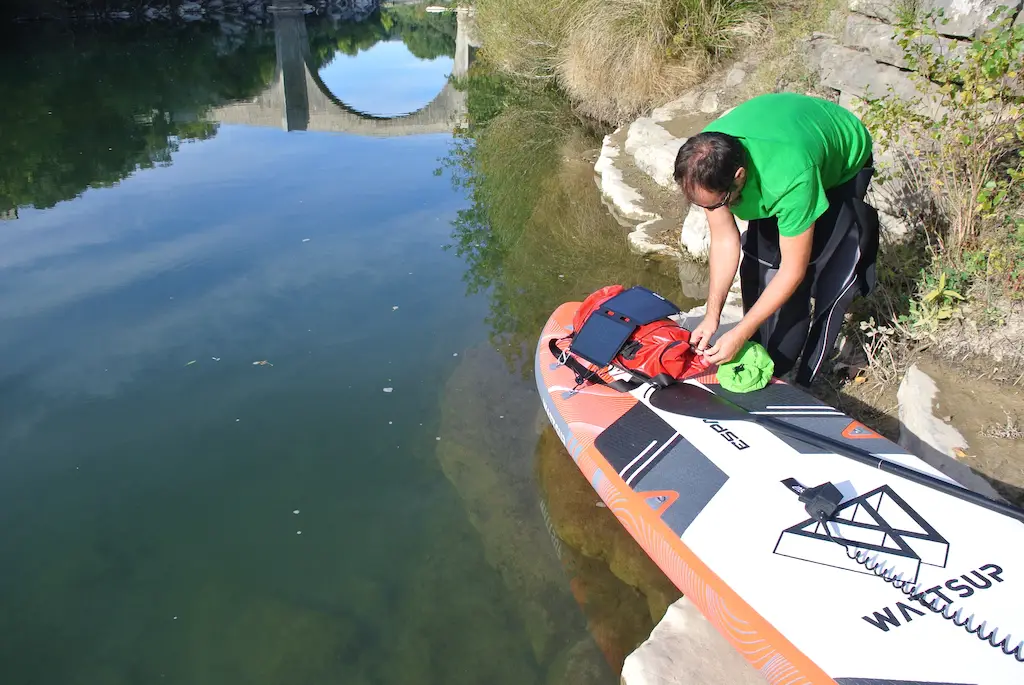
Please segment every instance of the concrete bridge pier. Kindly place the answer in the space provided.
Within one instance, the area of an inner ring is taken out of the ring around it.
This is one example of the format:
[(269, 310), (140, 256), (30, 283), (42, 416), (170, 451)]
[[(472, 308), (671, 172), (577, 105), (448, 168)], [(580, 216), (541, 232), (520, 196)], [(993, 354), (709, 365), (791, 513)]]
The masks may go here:
[(279, 88), (283, 97), (284, 113), (281, 124), (284, 131), (307, 130), (309, 122), (309, 95), (307, 87), (307, 66), (309, 55), (309, 43), (302, 3), (294, 0), (278, 0), (270, 9), (273, 14), (276, 56), (276, 82), (270, 88)]

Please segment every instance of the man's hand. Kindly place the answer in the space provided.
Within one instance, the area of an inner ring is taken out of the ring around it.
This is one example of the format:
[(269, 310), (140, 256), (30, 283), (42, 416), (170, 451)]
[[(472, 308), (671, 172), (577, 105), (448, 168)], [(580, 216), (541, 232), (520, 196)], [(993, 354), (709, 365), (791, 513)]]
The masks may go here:
[(740, 350), (749, 337), (743, 330), (738, 327), (734, 327), (722, 335), (714, 345), (707, 349), (704, 353), (704, 359), (708, 362), (718, 365), (730, 362)]
[(710, 316), (705, 316), (701, 323), (691, 332), (690, 341), (691, 345), (694, 345), (698, 353), (703, 353), (708, 346), (712, 337), (717, 330), (719, 326), (720, 321), (718, 317)]

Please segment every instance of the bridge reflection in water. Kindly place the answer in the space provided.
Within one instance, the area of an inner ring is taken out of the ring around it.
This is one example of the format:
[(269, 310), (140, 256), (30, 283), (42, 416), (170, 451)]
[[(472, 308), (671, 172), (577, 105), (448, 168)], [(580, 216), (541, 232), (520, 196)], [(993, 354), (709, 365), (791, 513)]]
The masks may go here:
[[(315, 71), (309, 68), (310, 53), (302, 2), (280, 0), (273, 6), (277, 63), (272, 86), (251, 101), (233, 103), (213, 109), (209, 117), (221, 123), (253, 126), (280, 127), (287, 131), (319, 131), (383, 137), (452, 132), (457, 127), (466, 123), (466, 93), (458, 91), (449, 80), (433, 100), (421, 109), (407, 114), (390, 117), (375, 116), (361, 112), (347, 105), (330, 92)], [(462, 8), (457, 13), (456, 47), (451, 77), (463, 76), (468, 70), (475, 45), (471, 37), (471, 15)]]

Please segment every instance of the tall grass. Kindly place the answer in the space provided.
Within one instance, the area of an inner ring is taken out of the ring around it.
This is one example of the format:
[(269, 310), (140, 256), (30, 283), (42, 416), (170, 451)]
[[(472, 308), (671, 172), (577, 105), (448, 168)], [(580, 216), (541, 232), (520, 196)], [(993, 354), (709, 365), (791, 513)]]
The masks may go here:
[(530, 79), (556, 81), (583, 114), (617, 124), (697, 83), (716, 63), (759, 30), (764, 0), (477, 0), (477, 22), (487, 57), (509, 74)]

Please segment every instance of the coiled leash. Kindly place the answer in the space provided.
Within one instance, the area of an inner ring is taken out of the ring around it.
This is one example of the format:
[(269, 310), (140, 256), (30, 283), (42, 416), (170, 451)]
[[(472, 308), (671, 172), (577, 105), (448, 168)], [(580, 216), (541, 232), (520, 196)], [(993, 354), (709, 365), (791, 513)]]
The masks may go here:
[(997, 639), (998, 627), (986, 633), (987, 621), (976, 622), (974, 614), (964, 619), (964, 607), (954, 610), (952, 600), (942, 606), (940, 597), (930, 602), (923, 598), (928, 591), (921, 592), (921, 586), (900, 579), (894, 569), (887, 569), (878, 556), (862, 551), (849, 551), (852, 545), (841, 538), (834, 537), (827, 524), (831, 522), (842, 523), (834, 517), (843, 501), (842, 493), (830, 481), (810, 488), (805, 488), (793, 479), (787, 479), (782, 483), (798, 495), (810, 517), (820, 523), (829, 539), (842, 547), (849, 558), (902, 592), (911, 600), (915, 601), (986, 643), (1024, 664), (1024, 639), (1013, 647), (1012, 634), (1006, 633), (1001, 639)]

